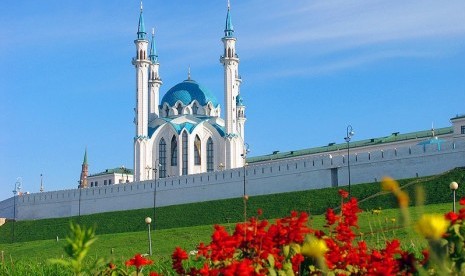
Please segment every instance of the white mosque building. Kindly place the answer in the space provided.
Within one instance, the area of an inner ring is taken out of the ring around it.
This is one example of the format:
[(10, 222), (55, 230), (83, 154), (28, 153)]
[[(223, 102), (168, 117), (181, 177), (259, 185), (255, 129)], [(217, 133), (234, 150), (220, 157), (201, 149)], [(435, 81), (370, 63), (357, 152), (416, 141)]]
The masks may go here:
[(244, 142), (245, 108), (240, 93), (241, 79), (238, 72), (239, 59), (236, 53), (236, 40), (230, 14), (230, 9), (228, 5), (223, 41), (224, 47), (224, 52), (221, 59), (224, 69), (224, 105), (225, 119), (221, 119), (221, 107), (213, 93), (191, 78), (189, 71), (187, 79), (170, 88), (160, 101), (160, 89), (163, 83), (159, 73), (160, 66), (155, 46), (154, 33), (149, 44), (145, 29), (142, 5), (141, 6), (137, 35), (135, 42), (137, 56), (131, 61), (136, 70), (136, 91), (134, 157), (134, 180), (139, 181), (214, 171), (220, 169), (231, 169), (243, 166), (245, 158), (240, 155), (244, 153)]

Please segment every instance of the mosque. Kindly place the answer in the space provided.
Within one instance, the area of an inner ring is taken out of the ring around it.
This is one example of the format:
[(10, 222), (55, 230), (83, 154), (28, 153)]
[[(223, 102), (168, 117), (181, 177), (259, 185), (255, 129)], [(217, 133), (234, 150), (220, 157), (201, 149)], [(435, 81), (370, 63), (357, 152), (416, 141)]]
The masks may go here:
[(224, 52), (220, 59), (224, 69), (224, 107), (225, 119), (221, 119), (221, 107), (214, 95), (207, 89), (191, 78), (189, 73), (187, 79), (170, 88), (159, 102), (160, 90), (163, 83), (159, 73), (160, 66), (155, 46), (154, 32), (149, 43), (145, 29), (142, 5), (139, 18), (137, 37), (135, 41), (136, 55), (132, 61), (136, 71), (136, 93), (134, 155), (134, 180), (138, 181), (207, 172), (211, 172), (218, 168), (230, 169), (243, 166), (245, 160), (241, 156), (244, 150), (244, 142), (245, 108), (240, 93), (239, 59), (236, 53), (236, 40), (230, 14), (230, 9), (228, 5), (223, 41), (224, 47)]

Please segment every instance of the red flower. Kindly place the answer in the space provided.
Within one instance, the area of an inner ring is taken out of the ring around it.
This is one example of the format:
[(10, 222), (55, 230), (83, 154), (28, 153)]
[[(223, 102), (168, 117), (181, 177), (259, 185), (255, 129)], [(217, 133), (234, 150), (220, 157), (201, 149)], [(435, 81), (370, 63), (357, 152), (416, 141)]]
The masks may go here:
[(139, 271), (140, 267), (143, 266), (148, 265), (153, 263), (153, 261), (145, 258), (140, 254), (139, 253), (135, 255), (134, 258), (131, 259), (125, 262), (126, 266), (135, 266), (138, 271)]
[(263, 211), (260, 207), (257, 211), (258, 216), (261, 216), (263, 213)]
[(454, 212), (450, 212), (446, 214), (445, 217), (447, 220), (451, 221), (452, 225), (453, 224), (455, 223), (458, 218), (459, 220), (459, 215)]
[(163, 275), (156, 272), (150, 272), (149, 276), (161, 276)]
[(112, 270), (116, 269), (116, 265), (110, 262), (109, 264), (108, 262), (108, 267), (111, 271)]
[(346, 198), (348, 198), (349, 194), (348, 192), (342, 189), (339, 189), (338, 193), (342, 196), (341, 197), (345, 199)]
[(188, 255), (187, 252), (186, 252), (179, 247), (176, 247), (175, 250), (172, 255), (172, 266), (173, 268), (178, 274), (183, 275), (185, 274), (185, 271), (182, 264), (182, 261), (188, 259)]

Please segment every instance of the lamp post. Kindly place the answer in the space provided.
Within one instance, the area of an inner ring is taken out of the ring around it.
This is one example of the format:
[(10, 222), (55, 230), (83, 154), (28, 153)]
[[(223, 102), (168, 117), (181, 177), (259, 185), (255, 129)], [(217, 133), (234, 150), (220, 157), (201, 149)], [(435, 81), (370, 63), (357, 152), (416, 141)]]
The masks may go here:
[(146, 225), (147, 223), (148, 229), (148, 234), (149, 250), (149, 255), (152, 255), (152, 244), (151, 240), (150, 225), (152, 221), (153, 220), (149, 217), (146, 217), (145, 220)]
[(250, 152), (249, 146), (246, 142), (244, 145), (244, 150), (242, 155), (241, 153), (241, 155), (243, 159), (243, 193), (244, 211), (244, 222), (248, 221), (247, 220), (247, 204), (248, 196), (246, 193), (246, 166), (248, 165), (246, 161), (247, 154)]
[(351, 195), (351, 183), (350, 164), (350, 142), (352, 137), (355, 134), (351, 125), (348, 125), (346, 129), (346, 136), (344, 139), (347, 143), (347, 151), (348, 169), (348, 176), (349, 194), (349, 198)]
[(453, 192), (453, 211), (455, 214), (456, 210), (456, 190), (457, 190), (459, 186), (457, 182), (453, 181), (455, 182), (451, 182), (449, 188), (450, 186), (450, 188)]
[[(156, 205), (156, 196), (157, 182), (156, 184), (157, 178), (157, 171), (158, 171), (157, 167), (161, 167), (161, 164), (156, 165), (155, 168), (152, 169), (154, 173), (154, 186), (153, 203), (153, 218), (155, 221)], [(156, 160), (156, 164), (157, 163), (158, 160)]]

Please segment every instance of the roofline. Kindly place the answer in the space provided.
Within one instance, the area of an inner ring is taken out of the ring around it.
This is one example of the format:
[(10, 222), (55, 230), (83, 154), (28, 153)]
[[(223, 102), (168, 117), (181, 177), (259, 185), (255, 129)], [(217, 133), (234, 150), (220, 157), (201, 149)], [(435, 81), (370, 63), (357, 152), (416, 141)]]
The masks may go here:
[[(318, 154), (347, 149), (347, 145), (344, 141), (344, 143), (335, 144), (331, 143), (326, 146), (324, 146), (284, 152), (275, 151), (271, 154), (247, 158), (247, 163), (252, 163), (275, 160), (308, 155)], [(350, 147), (353, 148), (358, 148), (377, 145), (387, 144), (404, 141), (427, 138), (432, 136), (431, 130), (420, 131), (402, 134), (395, 132), (388, 136), (351, 142)], [(453, 127), (446, 127), (433, 130), (436, 136), (443, 136), (453, 133)]]

